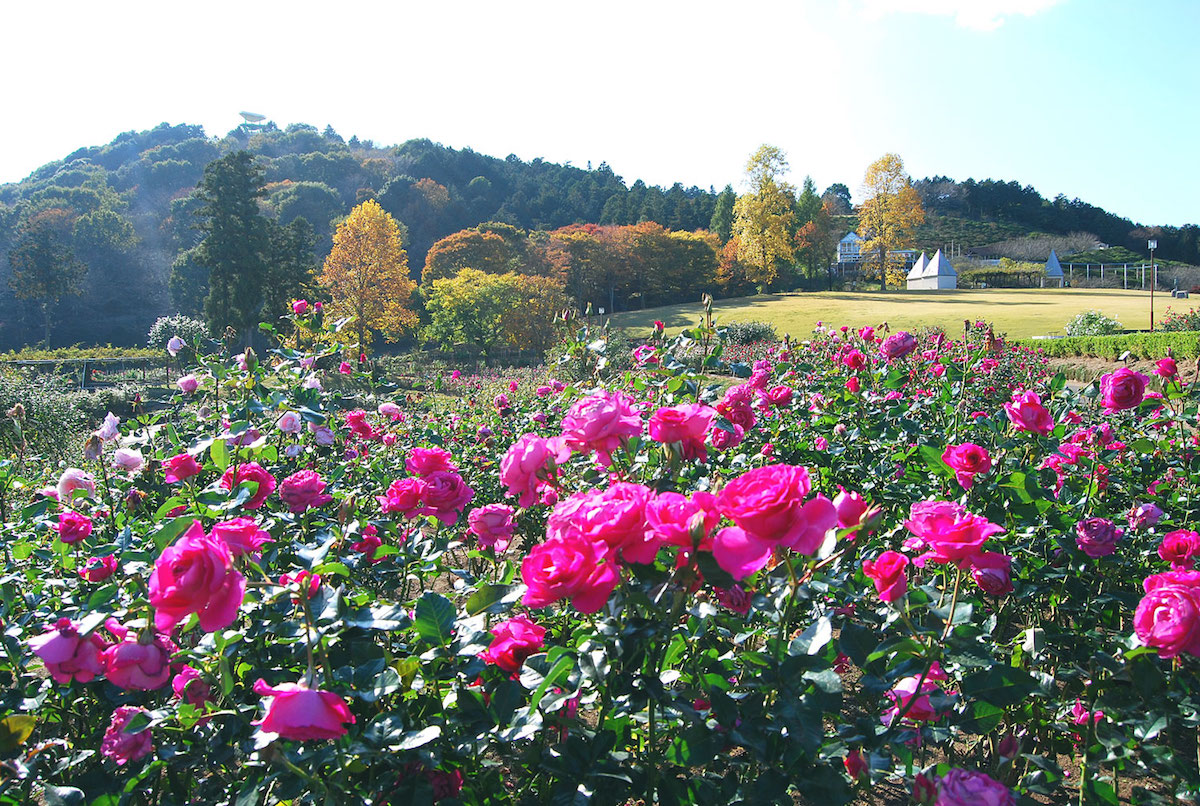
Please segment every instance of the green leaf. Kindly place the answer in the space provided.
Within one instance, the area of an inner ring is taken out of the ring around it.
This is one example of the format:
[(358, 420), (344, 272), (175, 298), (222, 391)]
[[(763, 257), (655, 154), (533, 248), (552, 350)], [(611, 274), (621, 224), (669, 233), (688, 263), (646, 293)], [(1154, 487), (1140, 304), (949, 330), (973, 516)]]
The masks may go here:
[(18, 747), (26, 742), (34, 730), (36, 723), (35, 717), (27, 715), (15, 714), (0, 720), (0, 753), (7, 755), (13, 752)]
[(561, 654), (535, 690), (530, 703), (530, 710), (536, 710), (540, 702), (550, 687), (567, 678), (574, 666), (574, 659), (570, 654)]
[(218, 469), (223, 472), (228, 468), (230, 459), (229, 451), (224, 439), (216, 439), (212, 444), (210, 448), (210, 457)]
[(428, 590), (417, 602), (415, 608), (415, 626), (420, 637), (427, 642), (439, 646), (445, 646), (451, 641), (457, 611), (451, 601), (441, 595)]
[(190, 527), (196, 521), (190, 517), (181, 517), (173, 519), (161, 528), (152, 534), (152, 538), (155, 544), (160, 551), (172, 543), (176, 538)]
[(410, 750), (423, 746), (440, 737), (441, 733), (441, 726), (433, 725), (418, 731), (405, 733), (403, 738), (398, 744), (394, 746), (394, 750), (401, 751)]
[(46, 784), (44, 788), (44, 798), (47, 806), (78, 806), (86, 801), (84, 791), (74, 787), (62, 787)]
[(793, 656), (802, 654), (815, 655), (826, 647), (832, 638), (832, 625), (828, 616), (822, 616), (807, 628), (789, 644), (788, 654)]
[(468, 599), (464, 606), (466, 613), (473, 616), (485, 611), (502, 601), (506, 594), (511, 590), (513, 586), (490, 584), (484, 584)]
[(1030, 674), (1024, 670), (1008, 666), (998, 665), (989, 669), (969, 674), (964, 677), (961, 688), (964, 695), (1001, 708), (1017, 704), (1025, 700), (1037, 687), (1036, 682)]

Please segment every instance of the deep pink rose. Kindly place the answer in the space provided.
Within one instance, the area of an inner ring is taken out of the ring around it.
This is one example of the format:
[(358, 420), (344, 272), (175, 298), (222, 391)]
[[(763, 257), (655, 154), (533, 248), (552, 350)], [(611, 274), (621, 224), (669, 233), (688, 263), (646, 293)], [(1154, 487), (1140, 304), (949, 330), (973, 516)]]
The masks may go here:
[(224, 489), (231, 491), (239, 485), (245, 482), (253, 482), (257, 484), (257, 490), (250, 499), (243, 504), (243, 509), (252, 510), (260, 507), (276, 488), (276, 479), (265, 469), (257, 463), (249, 462), (227, 470), (223, 475), (219, 485)]
[(702, 463), (708, 460), (704, 441), (707, 433), (718, 412), (714, 408), (700, 404), (684, 404), (679, 406), (659, 408), (649, 419), (648, 430), (650, 438), (660, 443), (680, 443), (682, 455), (685, 460), (699, 459)]
[(322, 579), (320, 574), (314, 574), (305, 568), (294, 573), (286, 573), (281, 575), (278, 581), (280, 586), (288, 587), (295, 584), (303, 594), (305, 592), (305, 598), (311, 599), (319, 592)]
[(611, 453), (621, 446), (622, 442), (642, 434), (642, 420), (632, 406), (632, 401), (622, 393), (603, 391), (577, 401), (562, 419), (562, 435), (568, 447), (577, 452), (595, 451), (601, 464), (606, 467), (611, 464)]
[(1166, 357), (1157, 361), (1154, 371), (1157, 375), (1167, 380), (1174, 378), (1179, 373), (1175, 359), (1171, 357)]
[(264, 544), (268, 542), (273, 542), (273, 538), (252, 519), (240, 517), (214, 524), (211, 531), (211, 538), (225, 542), (231, 553), (235, 557), (259, 552)]
[(546, 439), (531, 433), (523, 434), (510, 448), (500, 461), (500, 480), (507, 488), (506, 496), (518, 495), (518, 506), (525, 508), (535, 505), (542, 489), (555, 486), (551, 483), (557, 464), (566, 461), (570, 455), (570, 450), (561, 438)]
[(148, 584), (149, 599), (155, 610), (155, 625), (159, 631), (168, 632), (191, 613), (198, 613), (201, 630), (210, 632), (227, 627), (235, 620), (244, 597), (245, 581), (241, 573), (234, 568), (231, 550), (222, 539), (206, 536), (199, 522), (194, 522), (176, 542), (163, 551), (156, 562)]
[(1142, 402), (1146, 392), (1146, 385), (1149, 380), (1148, 376), (1126, 367), (1121, 367), (1114, 372), (1104, 375), (1101, 379), (1101, 402), (1104, 407), (1111, 412), (1135, 408)]
[(674, 492), (661, 493), (653, 497), (646, 506), (646, 522), (658, 541), (691, 550), (696, 543), (703, 550), (711, 547), (711, 532), (719, 523), (720, 515), (716, 508), (716, 497), (708, 492), (696, 491), (689, 498)]
[(1168, 576), (1164, 574), (1145, 580), (1146, 593), (1138, 605), (1134, 615), (1134, 627), (1139, 640), (1147, 646), (1157, 649), (1160, 656), (1168, 659), (1184, 653), (1200, 657), (1200, 591), (1195, 584), (1172, 584), (1161, 579)]
[(433, 471), (425, 477), (421, 495), (424, 505), (423, 514), (432, 515), (446, 525), (453, 525), (466, 506), (474, 497), (474, 492), (456, 471)]
[(870, 764), (863, 756), (860, 749), (856, 748), (849, 752), (843, 762), (844, 768), (851, 779), (857, 781), (868, 776), (870, 771)]
[(507, 550), (515, 528), (513, 507), (503, 504), (491, 504), (473, 509), (468, 516), (468, 532), (476, 537), (482, 547), (492, 549), (499, 554)]
[(60, 514), (58, 522), (53, 527), (61, 542), (68, 545), (77, 543), (82, 541), (92, 534), (93, 526), (91, 519), (85, 515), (69, 510)]
[(757, 538), (738, 527), (726, 527), (717, 532), (713, 539), (712, 550), (714, 558), (722, 569), (739, 581), (754, 574), (766, 566), (771, 556), (773, 544)]
[(827, 531), (837, 526), (837, 514), (832, 502), (818, 495), (806, 504), (804, 500), (811, 488), (808, 472), (804, 467), (788, 465), (769, 465), (750, 470), (728, 483), (717, 496), (717, 506), (721, 513), (732, 520), (749, 535), (759, 540), (811, 555), (819, 549)]
[(96, 632), (84, 637), (79, 635), (77, 625), (68, 618), (59, 618), (49, 631), (28, 639), (28, 644), (33, 652), (44, 662), (47, 671), (54, 680), (61, 684), (69, 684), (73, 679), (83, 683), (89, 682), (103, 673), (102, 653), (108, 645)]
[(777, 385), (769, 389), (766, 393), (766, 398), (772, 406), (779, 407), (784, 407), (790, 405), (794, 397), (794, 390), (790, 387), (781, 385)]
[(302, 316), (308, 311), (309, 305), (307, 301), (303, 299), (298, 299), (293, 301), (291, 307), (295, 315)]
[(309, 688), (302, 683), (286, 683), (271, 687), (261, 677), (254, 685), (254, 691), (261, 696), (271, 696), (263, 719), (251, 723), (260, 726), (263, 731), (276, 734), (283, 738), (301, 741), (310, 740), (336, 739), (347, 732), (346, 724), (352, 724), (356, 721), (345, 701), (337, 695), (331, 692)]
[(154, 751), (151, 732), (148, 727), (136, 733), (125, 732), (125, 728), (135, 715), (148, 713), (144, 708), (126, 705), (116, 709), (112, 715), (110, 724), (102, 738), (101, 753), (119, 766), (138, 760)]
[(165, 482), (169, 484), (185, 480), (199, 474), (203, 468), (190, 454), (182, 453), (163, 461)]
[(522, 614), (497, 624), (490, 629), (494, 639), (480, 656), (485, 661), (511, 673), (518, 671), (526, 658), (540, 650), (544, 645), (546, 630), (532, 621), (528, 616)]
[(332, 496), (324, 494), (326, 484), (317, 472), (312, 470), (301, 470), (283, 480), (279, 487), (280, 498), (291, 513), (300, 514), (311, 508), (319, 507), (333, 500)]
[(107, 628), (118, 638), (117, 642), (107, 647), (102, 654), (105, 677), (115, 685), (126, 690), (155, 690), (167, 684), (171, 673), (170, 658), (178, 649), (163, 633), (138, 633), (122, 626), (111, 617), (106, 623)]
[(990, 523), (987, 519), (969, 512), (956, 503), (945, 501), (921, 501), (911, 505), (909, 519), (905, 521), (905, 527), (919, 539), (921, 547), (928, 547), (928, 551), (917, 558), (916, 563), (920, 568), (928, 561), (957, 564), (964, 568), (971, 559), (982, 552), (982, 545), (990, 536), (1004, 532), (1003, 527)]
[(556, 505), (547, 522), (547, 537), (552, 540), (573, 534), (593, 543), (602, 543), (608, 546), (613, 557), (625, 562), (654, 563), (659, 546), (659, 541), (647, 523), (646, 508), (653, 495), (651, 489), (639, 484), (621, 482), (600, 490), (592, 490), (575, 494)]
[(521, 601), (530, 608), (542, 608), (562, 599), (570, 599), (573, 607), (581, 613), (595, 613), (601, 609), (620, 580), (620, 573), (614, 561), (608, 556), (607, 547), (602, 543), (595, 543), (577, 534), (566, 534), (533, 547), (522, 562), (521, 576), (528, 589)]
[(712, 429), (710, 437), (710, 441), (713, 447), (719, 450), (730, 448), (734, 448), (741, 444), (744, 438), (744, 428), (740, 425), (733, 424), (729, 427), (733, 430), (727, 430), (719, 426)]
[(905, 331), (900, 331), (887, 337), (880, 346), (880, 353), (889, 361), (904, 357), (915, 351), (918, 346), (917, 339), (911, 334)]
[[(872, 508), (868, 501), (859, 493), (855, 491), (848, 491), (839, 486), (839, 492), (833, 500), (838, 520), (838, 527), (842, 529), (861, 526), (864, 521), (869, 521), (878, 516), (880, 511), (876, 508)], [(849, 539), (854, 540), (857, 536), (857, 530), (849, 535)]]
[(989, 452), (981, 446), (971, 443), (961, 443), (963, 444), (947, 446), (942, 456), (943, 461), (955, 471), (956, 480), (965, 489), (972, 489), (975, 475), (988, 472), (993, 466)]
[(990, 595), (998, 597), (1010, 593), (1013, 589), (1011, 578), (1011, 568), (1012, 558), (1004, 554), (993, 552), (983, 552), (971, 558), (971, 575), (982, 591)]
[(970, 771), (954, 768), (937, 781), (937, 795), (933, 806), (1015, 806), (1016, 800), (1010, 789), (982, 772)]
[(439, 471), (458, 472), (458, 467), (453, 461), (453, 455), (441, 448), (435, 447), (433, 448), (414, 448), (407, 459), (405, 465), (407, 471), (411, 474), (424, 477)]
[[(382, 561), (386, 557), (375, 557), (376, 550), (382, 546), (382, 541), (374, 531), (368, 533), (364, 528), (364, 534), (360, 540), (351, 544), (351, 549), (358, 553), (363, 554), (367, 562), (373, 564)], [(370, 527), (373, 531), (374, 527)]]
[(1158, 551), (1159, 557), (1170, 563), (1174, 570), (1186, 570), (1192, 567), (1195, 558), (1200, 555), (1200, 533), (1183, 529), (1168, 532), (1163, 538)]
[(1023, 393), (1013, 393), (1012, 402), (1003, 404), (1008, 417), (1017, 430), (1042, 434), (1048, 434), (1054, 430), (1055, 425), (1053, 417), (1048, 410), (1042, 404), (1040, 398), (1035, 392), (1027, 391)]
[(424, 479), (413, 477), (406, 477), (395, 481), (390, 485), (383, 496), (375, 496), (384, 514), (399, 514), (405, 518), (415, 518), (424, 514), (424, 507), (422, 501), (426, 483)]
[(863, 564), (863, 573), (871, 579), (881, 600), (885, 602), (893, 602), (903, 597), (908, 589), (907, 567), (910, 563), (909, 558), (901, 553), (889, 550), (881, 553), (877, 558), (865, 560)]
[(103, 557), (91, 557), (84, 561), (78, 572), (80, 577), (90, 582), (99, 582), (107, 579), (113, 575), (118, 567), (118, 562), (116, 557), (112, 555), (107, 555)]
[(867, 365), (865, 356), (859, 349), (852, 349), (845, 354), (842, 358), (842, 363), (847, 368), (856, 371), (864, 369)]
[(377, 436), (377, 432), (367, 419), (367, 412), (361, 409), (358, 409), (347, 412), (344, 416), (344, 420), (347, 427), (353, 434), (363, 439), (372, 439)]
[(852, 376), (845, 382), (844, 386), (849, 393), (856, 394), (861, 390), (861, 382), (857, 376)]
[(882, 724), (889, 725), (907, 708), (902, 720), (909, 722), (927, 722), (937, 720), (939, 716), (930, 699), (929, 693), (941, 690), (931, 677), (927, 675), (918, 690), (919, 675), (902, 678), (886, 694), (894, 704), (885, 711), (881, 718)]
[(203, 708), (205, 704), (211, 701), (211, 688), (202, 680), (200, 671), (190, 666), (185, 664), (172, 679), (171, 684), (175, 698), (181, 700), (199, 708)]
[(1113, 554), (1116, 549), (1116, 545), (1123, 535), (1123, 530), (1118, 528), (1112, 521), (1094, 516), (1076, 524), (1077, 544), (1078, 548), (1093, 559)]
[(735, 426), (740, 426), (744, 431), (753, 428), (757, 421), (752, 406), (757, 391), (749, 384), (740, 384), (728, 388), (723, 397), (716, 405), (718, 413)]

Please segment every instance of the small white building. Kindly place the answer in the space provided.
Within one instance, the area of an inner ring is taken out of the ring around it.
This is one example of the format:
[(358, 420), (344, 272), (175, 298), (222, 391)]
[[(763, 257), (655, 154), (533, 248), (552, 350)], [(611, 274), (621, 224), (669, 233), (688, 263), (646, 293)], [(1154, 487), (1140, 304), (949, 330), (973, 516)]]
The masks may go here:
[(1054, 287), (1062, 287), (1064, 284), (1064, 274), (1054, 249), (1052, 249), (1045, 267), (1045, 274), (1046, 278), (1043, 282), (1043, 288), (1047, 285)]
[[(950, 262), (939, 249), (931, 260), (924, 261), (924, 253), (907, 275), (907, 289), (912, 290), (952, 290), (957, 288), (957, 274)], [(921, 265), (920, 272), (916, 270)]]
[(863, 240), (856, 232), (852, 231), (848, 233), (839, 241), (837, 249), (837, 259), (838, 263), (859, 263), (862, 259), (860, 248)]

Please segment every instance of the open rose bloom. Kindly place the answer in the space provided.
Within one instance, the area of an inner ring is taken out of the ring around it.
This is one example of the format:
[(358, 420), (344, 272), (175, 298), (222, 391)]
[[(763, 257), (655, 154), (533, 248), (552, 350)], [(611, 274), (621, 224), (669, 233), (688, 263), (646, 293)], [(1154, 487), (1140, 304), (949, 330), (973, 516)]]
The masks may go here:
[(302, 683), (284, 683), (271, 686), (260, 678), (254, 685), (254, 691), (261, 696), (269, 698), (263, 718), (254, 722), (265, 732), (276, 734), (283, 738), (301, 741), (335, 739), (347, 733), (346, 725), (356, 723), (355, 718), (342, 698), (332, 692), (309, 688)]

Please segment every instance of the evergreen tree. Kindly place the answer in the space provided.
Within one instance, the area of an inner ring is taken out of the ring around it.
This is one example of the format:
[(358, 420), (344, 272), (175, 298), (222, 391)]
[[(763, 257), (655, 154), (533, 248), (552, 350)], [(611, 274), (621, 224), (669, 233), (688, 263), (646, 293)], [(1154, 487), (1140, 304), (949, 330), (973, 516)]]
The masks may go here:
[(16, 242), (8, 256), (11, 268), (9, 285), (16, 299), (33, 301), (39, 305), (44, 331), (44, 344), (49, 347), (53, 309), (65, 295), (80, 295), (87, 266), (76, 258), (72, 238), (75, 218), (69, 209), (50, 208), (31, 215), (18, 232)]
[(203, 306), (205, 318), (212, 333), (220, 334), (229, 327), (249, 334), (261, 316), (268, 277), (269, 234), (268, 221), (259, 211), (258, 201), (264, 194), (263, 172), (248, 151), (238, 151), (212, 162), (207, 166), (197, 193), (204, 205), (196, 212), (202, 221), (198, 227), (204, 236), (192, 256), (196, 264), (208, 270), (208, 293)]
[(709, 229), (717, 234), (723, 244), (728, 242), (731, 236), (734, 218), (733, 208), (738, 198), (731, 185), (726, 185), (724, 189), (717, 197), (710, 224)]
[(810, 176), (806, 176), (803, 183), (802, 190), (797, 199), (795, 225), (799, 228), (814, 220), (821, 211), (822, 207), (822, 199), (816, 192), (815, 184)]

